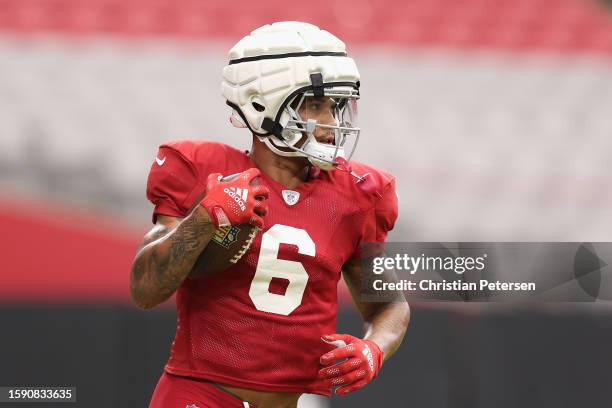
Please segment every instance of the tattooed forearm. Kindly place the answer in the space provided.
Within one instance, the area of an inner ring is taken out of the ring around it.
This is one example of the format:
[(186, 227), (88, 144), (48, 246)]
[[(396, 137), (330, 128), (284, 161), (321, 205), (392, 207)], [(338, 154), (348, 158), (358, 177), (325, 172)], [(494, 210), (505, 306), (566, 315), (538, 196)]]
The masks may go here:
[(190, 269), (194, 263), (191, 258), (194, 254), (197, 258), (214, 233), (214, 227), (208, 215), (205, 210), (193, 211), (191, 216), (185, 219), (177, 232), (171, 236), (172, 245), (170, 249), (169, 264), (179, 264), (184, 266), (188, 264)]
[(148, 234), (132, 265), (132, 296), (137, 305), (144, 308), (150, 308), (164, 301), (172, 295), (190, 272), (198, 257), (210, 240), (214, 233), (214, 227), (206, 211), (198, 207), (187, 217), (174, 225), (157, 227)]
[[(138, 250), (138, 253), (146, 245), (151, 242), (155, 241), (168, 233), (168, 229), (161, 229), (157, 228), (150, 232), (143, 243)], [(138, 258), (134, 262), (132, 269), (132, 281), (139, 281), (142, 277), (145, 271), (145, 266), (143, 262), (137, 262)]]

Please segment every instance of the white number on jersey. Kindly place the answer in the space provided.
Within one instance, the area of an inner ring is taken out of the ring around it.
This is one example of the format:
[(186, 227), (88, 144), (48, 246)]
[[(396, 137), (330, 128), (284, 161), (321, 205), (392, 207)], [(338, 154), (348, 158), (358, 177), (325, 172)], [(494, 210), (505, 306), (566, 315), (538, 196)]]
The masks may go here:
[[(304, 230), (280, 224), (276, 224), (263, 234), (256, 272), (249, 291), (249, 295), (258, 310), (287, 316), (291, 313), (301, 304), (303, 295), (309, 278), (308, 274), (301, 262), (278, 259), (279, 248), (281, 243), (295, 245), (298, 249), (298, 253), (315, 257), (315, 245), (308, 233)], [(269, 286), (273, 277), (285, 279), (289, 282), (284, 295), (269, 293)]]

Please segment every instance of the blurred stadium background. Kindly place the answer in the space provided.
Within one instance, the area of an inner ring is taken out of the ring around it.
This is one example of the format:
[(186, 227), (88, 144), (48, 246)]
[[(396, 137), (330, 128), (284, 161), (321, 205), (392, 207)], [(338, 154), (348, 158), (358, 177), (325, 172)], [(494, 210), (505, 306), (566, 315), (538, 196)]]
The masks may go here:
[[(220, 75), (229, 47), (252, 29), (274, 20), (303, 20), (322, 26), (346, 41), (362, 73), (361, 125), (364, 130), (355, 158), (388, 169), (397, 175), (401, 209), (399, 221), (391, 239), (405, 241), (612, 241), (612, 12), (604, 0), (410, 0), (314, 0), (292, 3), (283, 1), (115, 0), (0, 0), (0, 237), (2, 282), (0, 286), (0, 385), (77, 385), (80, 407), (145, 407), (166, 358), (175, 323), (172, 304), (150, 312), (136, 311), (129, 301), (128, 274), (135, 247), (149, 226), (151, 208), (144, 195), (147, 172), (160, 142), (172, 138), (208, 138), (248, 149), (250, 135), (229, 125), (229, 111), (219, 94)], [(348, 398), (302, 405), (344, 407), (610, 407), (609, 369), (612, 358), (612, 307), (597, 303), (511, 307), (488, 304), (413, 304), (413, 320), (405, 345), (369, 389)], [(345, 294), (340, 314), (339, 329), (359, 333), (359, 322)]]

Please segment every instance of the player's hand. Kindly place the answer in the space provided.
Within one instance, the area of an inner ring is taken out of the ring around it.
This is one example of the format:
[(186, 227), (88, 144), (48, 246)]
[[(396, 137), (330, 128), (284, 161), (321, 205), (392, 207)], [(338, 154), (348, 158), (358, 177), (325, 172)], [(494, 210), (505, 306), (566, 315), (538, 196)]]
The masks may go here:
[[(339, 347), (325, 354), (320, 358), (320, 362), (325, 368), (321, 369), (318, 374), (319, 379), (324, 380), (325, 384), (330, 387), (337, 387), (336, 392), (337, 395), (344, 395), (362, 388), (376, 377), (382, 365), (384, 354), (374, 341), (360, 339), (350, 335), (344, 334), (323, 335), (322, 340), (337, 347)], [(343, 361), (336, 364), (339, 359)]]
[(222, 177), (220, 173), (216, 173), (208, 175), (206, 194), (200, 204), (207, 210), (216, 228), (230, 225), (251, 224), (263, 229), (264, 223), (263, 218), (268, 211), (267, 200), (269, 193), (268, 187), (261, 185), (251, 185), (253, 179), (260, 175), (260, 171), (255, 168), (251, 168), (228, 181), (221, 181)]

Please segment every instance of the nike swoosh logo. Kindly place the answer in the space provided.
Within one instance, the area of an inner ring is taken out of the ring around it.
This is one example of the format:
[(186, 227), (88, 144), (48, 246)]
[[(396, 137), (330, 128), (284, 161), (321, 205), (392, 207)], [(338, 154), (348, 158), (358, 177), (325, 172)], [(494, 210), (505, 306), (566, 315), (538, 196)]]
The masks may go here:
[(155, 157), (155, 160), (159, 166), (161, 166), (165, 163), (166, 159), (166, 157), (162, 158), (164, 159), (160, 159), (157, 157)]

